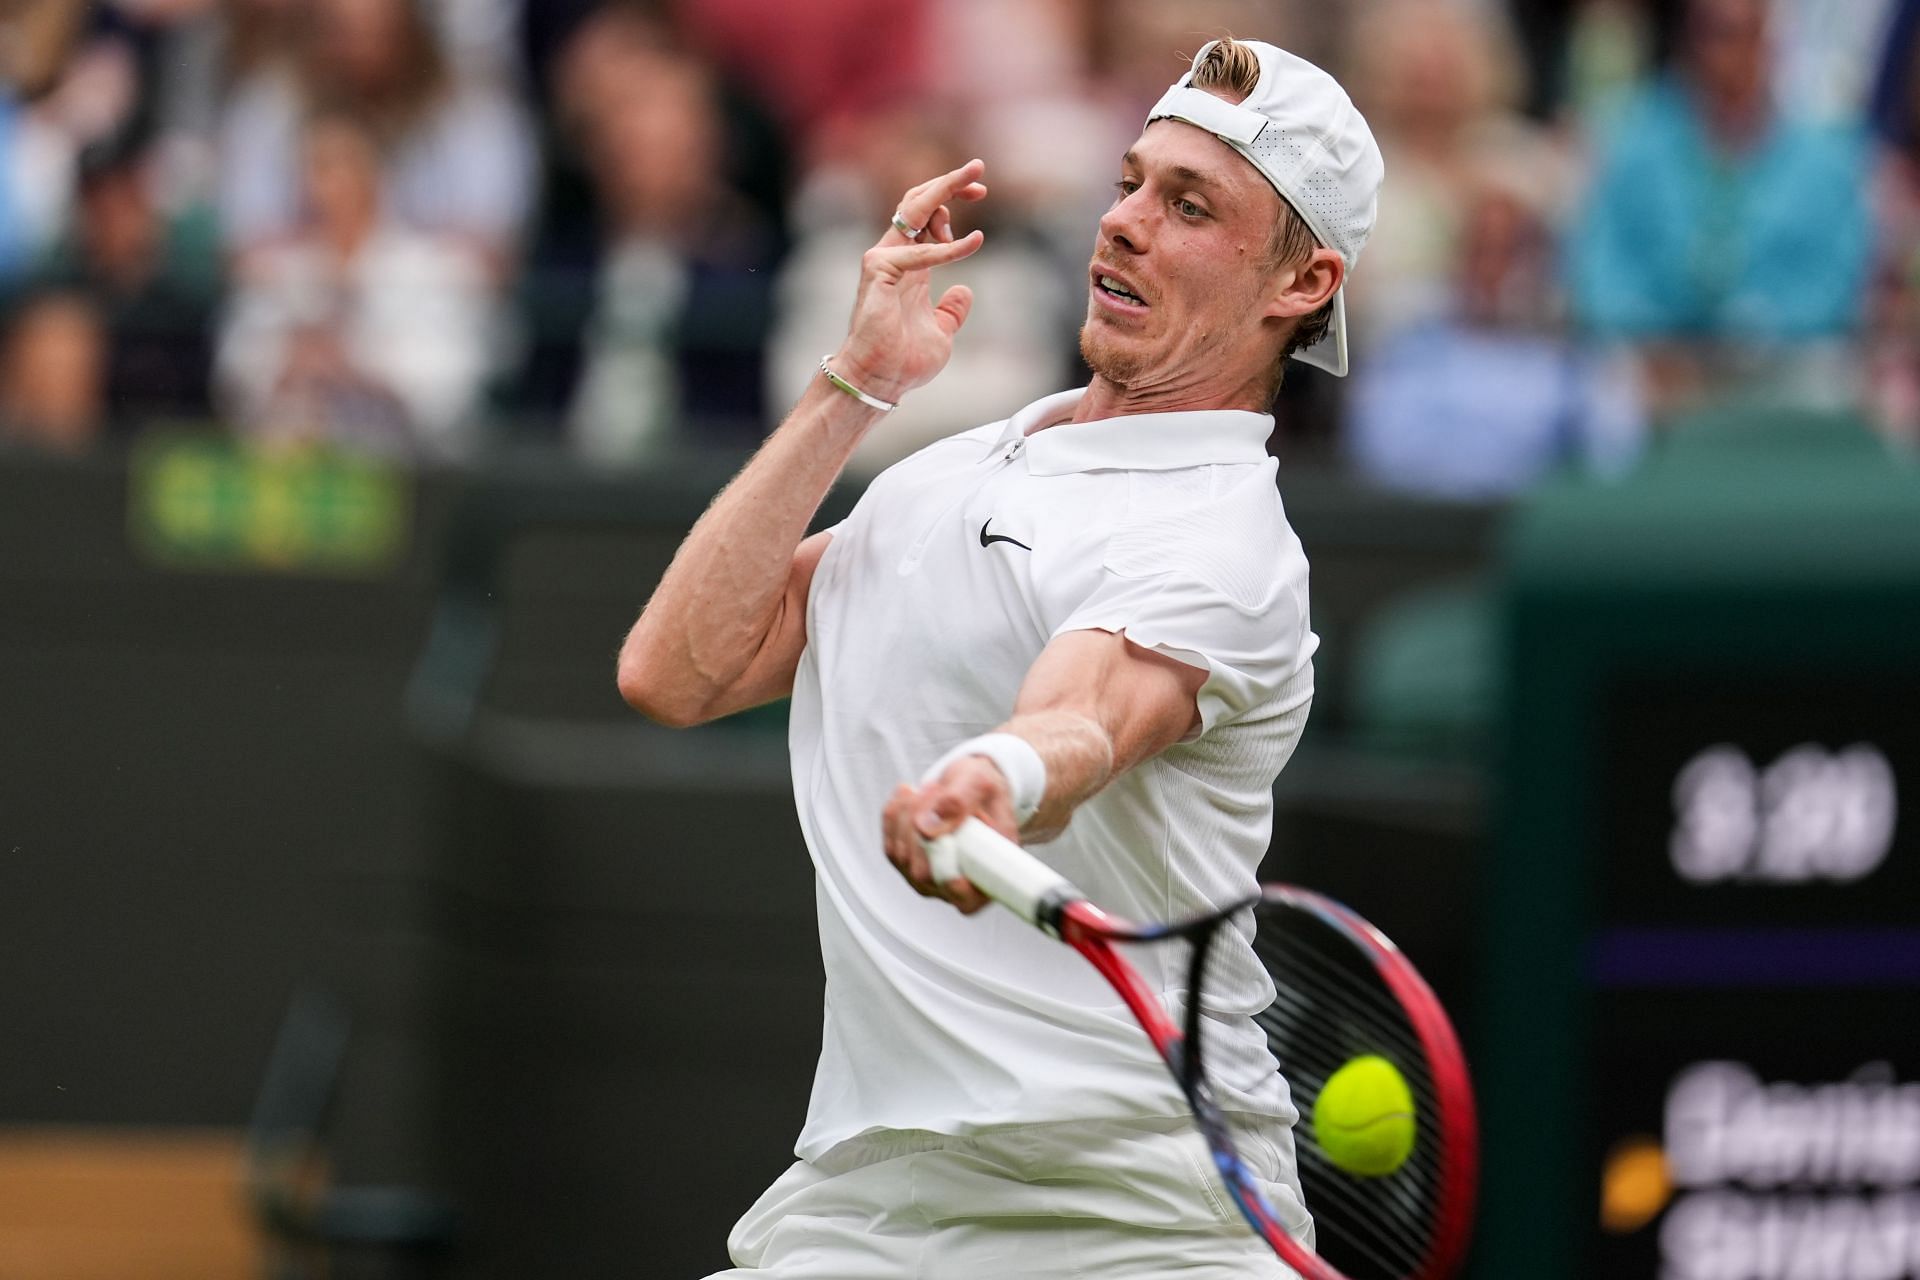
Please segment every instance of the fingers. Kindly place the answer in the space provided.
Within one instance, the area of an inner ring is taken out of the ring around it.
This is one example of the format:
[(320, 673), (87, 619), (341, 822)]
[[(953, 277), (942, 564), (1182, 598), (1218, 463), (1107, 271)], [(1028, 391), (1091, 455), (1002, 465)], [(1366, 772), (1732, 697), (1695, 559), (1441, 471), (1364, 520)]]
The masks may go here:
[(928, 854), (915, 826), (915, 813), (920, 803), (920, 795), (912, 788), (903, 784), (896, 787), (883, 811), (883, 844), (887, 858), (921, 896), (945, 897), (942, 887), (933, 878)]
[(912, 833), (912, 810), (916, 797), (913, 789), (902, 783), (895, 788), (883, 811), (883, 844), (887, 858), (915, 888), (924, 894), (923, 884), (930, 882), (930, 872), (923, 845)]
[(970, 915), (991, 904), (992, 900), (984, 893), (964, 878), (956, 878), (943, 883), (944, 898), (963, 914)]
[[(953, 200), (978, 200), (985, 197), (988, 189), (981, 180), (985, 170), (984, 161), (974, 158), (958, 168), (911, 189), (903, 196), (898, 209), (899, 215), (910, 227), (921, 228), (929, 227), (939, 209)], [(913, 242), (890, 225), (880, 241), (881, 245), (896, 246)], [(924, 242), (925, 235), (916, 238)]]
[(966, 285), (954, 285), (945, 291), (935, 309), (936, 321), (949, 336), (956, 334), (964, 324), (970, 312), (973, 299), (972, 291)]
[(992, 901), (966, 879), (958, 877), (939, 882), (933, 876), (924, 839), (956, 829), (969, 815), (965, 803), (956, 795), (936, 785), (922, 792), (903, 784), (895, 788), (882, 812), (883, 846), (888, 859), (919, 895), (945, 900), (966, 915), (977, 912)]
[(959, 261), (977, 252), (984, 242), (984, 233), (977, 229), (957, 241), (905, 244), (891, 247), (883, 245), (868, 250), (863, 260), (868, 270), (896, 280), (911, 271), (925, 270)]
[(920, 801), (913, 814), (915, 832), (923, 839), (931, 839), (957, 829), (968, 815), (966, 806), (958, 794), (937, 784), (920, 793)]
[[(971, 817), (978, 817), (1010, 839), (1019, 839), (1006, 779), (992, 761), (978, 756), (964, 758), (950, 765), (938, 781), (920, 789), (904, 785), (896, 787), (883, 810), (883, 836), (887, 856), (918, 894), (944, 900), (969, 915), (987, 906), (991, 900), (965, 878), (935, 881), (923, 841), (952, 832)], [(964, 319), (965, 294), (957, 299), (951, 289), (940, 306), (956, 305)]]
[(937, 242), (947, 243), (954, 240), (951, 213), (948, 205), (941, 205), (933, 214), (928, 224), (928, 238)]
[(975, 756), (956, 761), (942, 776), (939, 783), (956, 797), (956, 808), (960, 815), (955, 821), (956, 826), (968, 816), (975, 816), (1006, 837), (1017, 842), (1020, 838), (1018, 824), (1013, 810), (1011, 793), (1006, 777), (995, 763), (984, 757)]

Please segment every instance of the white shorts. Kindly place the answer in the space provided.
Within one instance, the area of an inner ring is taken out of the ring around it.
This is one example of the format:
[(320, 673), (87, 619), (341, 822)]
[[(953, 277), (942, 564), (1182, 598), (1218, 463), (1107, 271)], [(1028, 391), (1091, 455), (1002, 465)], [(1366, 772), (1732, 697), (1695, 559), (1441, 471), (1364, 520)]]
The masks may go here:
[[(1247, 1225), (1212, 1171), (1211, 1153), (1188, 1119), (1169, 1118), (1014, 1127), (963, 1138), (915, 1131), (871, 1135), (841, 1143), (817, 1161), (795, 1163), (748, 1211), (728, 1237), (734, 1267), (708, 1280), (1158, 1280), (1176, 1269), (1183, 1280), (1298, 1280)], [(1297, 1191), (1290, 1129), (1269, 1125), (1243, 1137), (1242, 1153), (1289, 1232), (1311, 1248), (1313, 1227)]]

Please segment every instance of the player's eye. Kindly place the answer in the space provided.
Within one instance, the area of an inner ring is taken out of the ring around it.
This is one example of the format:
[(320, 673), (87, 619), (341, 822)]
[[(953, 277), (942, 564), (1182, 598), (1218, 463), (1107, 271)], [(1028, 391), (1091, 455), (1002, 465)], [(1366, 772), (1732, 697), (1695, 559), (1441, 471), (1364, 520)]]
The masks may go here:
[(1176, 202), (1177, 209), (1183, 216), (1191, 218), (1207, 217), (1205, 209), (1191, 200), (1182, 199)]
[(1124, 198), (1139, 189), (1139, 182), (1129, 179), (1122, 179), (1113, 184), (1118, 198)]

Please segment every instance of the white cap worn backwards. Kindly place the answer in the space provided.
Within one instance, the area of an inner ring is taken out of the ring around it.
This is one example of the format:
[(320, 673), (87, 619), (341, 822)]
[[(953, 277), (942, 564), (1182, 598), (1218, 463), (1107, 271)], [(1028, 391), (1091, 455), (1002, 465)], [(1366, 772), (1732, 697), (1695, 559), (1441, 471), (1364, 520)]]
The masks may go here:
[[(1167, 117), (1210, 131), (1245, 157), (1301, 217), (1320, 244), (1339, 253), (1351, 271), (1373, 226), (1385, 162), (1365, 121), (1333, 77), (1307, 61), (1265, 42), (1242, 41), (1258, 58), (1261, 70), (1255, 89), (1240, 103), (1232, 104), (1206, 90), (1191, 88), (1191, 70), (1166, 92), (1149, 113), (1147, 123)], [(1343, 377), (1349, 368), (1344, 289), (1334, 295), (1332, 318), (1325, 338), (1294, 357)], [(1202, 48), (1193, 61), (1197, 67), (1217, 41)]]

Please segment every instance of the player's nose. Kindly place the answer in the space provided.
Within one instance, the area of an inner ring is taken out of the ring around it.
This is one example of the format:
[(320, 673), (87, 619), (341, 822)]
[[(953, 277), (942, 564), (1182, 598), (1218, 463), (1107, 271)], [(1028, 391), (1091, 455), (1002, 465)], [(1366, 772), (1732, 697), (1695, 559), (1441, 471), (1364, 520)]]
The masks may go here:
[(1130, 254), (1145, 253), (1148, 237), (1141, 192), (1137, 191), (1119, 198), (1099, 219), (1099, 233), (1101, 242)]

